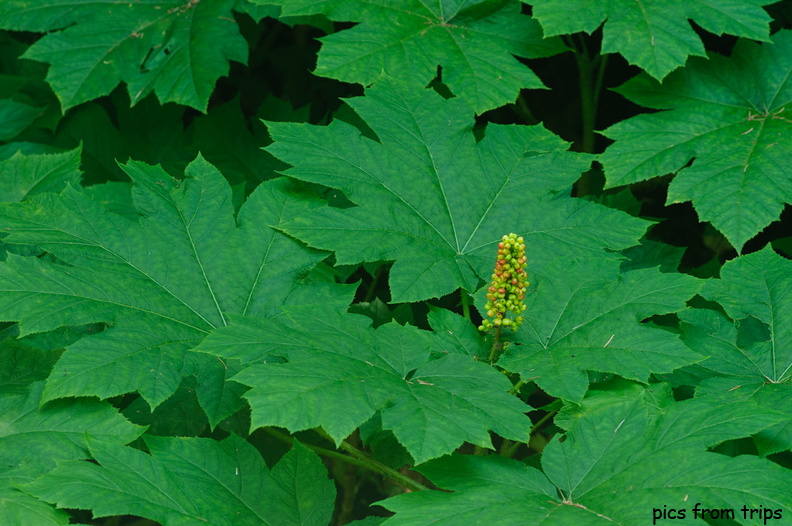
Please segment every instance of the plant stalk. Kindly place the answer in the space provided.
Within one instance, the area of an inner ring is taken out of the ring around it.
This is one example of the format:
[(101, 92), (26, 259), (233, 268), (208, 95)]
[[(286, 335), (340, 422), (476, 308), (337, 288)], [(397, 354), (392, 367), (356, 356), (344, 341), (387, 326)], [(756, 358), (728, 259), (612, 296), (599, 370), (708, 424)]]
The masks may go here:
[(531, 435), (537, 431), (543, 424), (555, 415), (559, 411), (557, 409), (550, 412), (545, 415), (531, 427), (530, 432)]
[(515, 394), (515, 395), (519, 394), (521, 387), (528, 381), (520, 379), (517, 383), (516, 382), (510, 390), (510, 394)]
[(358, 449), (344, 441), (342, 441), (339, 447), (366, 465), (367, 469), (377, 472), (389, 478), (407, 489), (414, 491), (420, 491), (429, 490), (429, 488), (396, 470), (376, 460), (369, 457), (364, 453)]
[(488, 362), (492, 365), (496, 359), (498, 354), (500, 350), (501, 345), (499, 341), (501, 336), (502, 328), (501, 326), (497, 326), (495, 332), (493, 343), (489, 357)]
[(506, 458), (513, 458), (513, 457), (517, 450), (523, 443), (518, 441), (504, 440), (499, 452), (499, 455)]
[(366, 295), (363, 301), (366, 303), (370, 303), (375, 298), (376, 294), (377, 287), (383, 272), (383, 265), (380, 265), (376, 270), (372, 277), (372, 281), (368, 288)]
[[(353, 515), (358, 492), (357, 478), (358, 470), (355, 464), (348, 463), (344, 463), (343, 466), (340, 477), (338, 477), (343, 494), (340, 508), (337, 519), (337, 524), (340, 526), (351, 522)], [(349, 438), (357, 446), (359, 439), (357, 432), (352, 434)]]
[[(572, 44), (578, 68), (581, 103), (581, 118), (582, 122), (581, 151), (588, 153), (595, 153), (595, 132), (598, 103), (607, 62), (607, 56), (603, 56), (598, 52), (592, 57), (589, 52), (583, 37), (581, 36), (580, 45), (576, 45), (572, 38), (567, 42)], [(591, 183), (591, 177), (590, 173), (584, 173), (576, 186), (576, 196), (588, 195), (592, 192)]]
[[(344, 454), (314, 445), (304, 443), (302, 444), (321, 455), (357, 465), (378, 473), (390, 479), (409, 490), (414, 491), (418, 491), (429, 490), (429, 488), (411, 478), (376, 460), (369, 457), (364, 453), (355, 447), (343, 440), (338, 447), (350, 454), (345, 456)], [(282, 441), (291, 444), (295, 439), (272, 428), (265, 428), (265, 431)], [(326, 438), (332, 440), (322, 429), (315, 429), (317, 433)]]
[(469, 301), (467, 293), (464, 289), (460, 289), (461, 295), (461, 304), (464, 318), (470, 320), (470, 312)]
[(515, 104), (512, 105), (513, 108), (516, 114), (522, 118), (525, 124), (532, 125), (538, 123), (539, 121), (533, 114), (530, 109), (522, 93), (518, 97)]
[[(307, 443), (303, 443), (303, 445), (320, 455), (330, 458), (337, 459), (341, 461), (359, 466), (365, 468), (369, 468), (368, 464), (338, 452), (334, 451)], [(268, 428), (263, 428), (265, 432), (279, 440), (290, 445), (294, 443), (294, 438), (278, 431), (272, 428), (266, 427)]]

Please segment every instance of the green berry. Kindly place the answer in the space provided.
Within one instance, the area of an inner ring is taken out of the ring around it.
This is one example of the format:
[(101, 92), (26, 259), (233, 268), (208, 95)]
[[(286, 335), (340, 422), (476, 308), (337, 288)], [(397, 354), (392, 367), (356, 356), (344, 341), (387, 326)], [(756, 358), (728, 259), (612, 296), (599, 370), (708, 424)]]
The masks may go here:
[(508, 311), (518, 315), (526, 309), (523, 301), (525, 292), (528, 285), (524, 268), (527, 261), (525, 250), (524, 237), (513, 233), (502, 236), (498, 246), (496, 262), (488, 290), (485, 308), (488, 319), (483, 320), (478, 330), (487, 331), (496, 326), (509, 326), (515, 329), (522, 323), (522, 317), (518, 316), (513, 319), (506, 317)]

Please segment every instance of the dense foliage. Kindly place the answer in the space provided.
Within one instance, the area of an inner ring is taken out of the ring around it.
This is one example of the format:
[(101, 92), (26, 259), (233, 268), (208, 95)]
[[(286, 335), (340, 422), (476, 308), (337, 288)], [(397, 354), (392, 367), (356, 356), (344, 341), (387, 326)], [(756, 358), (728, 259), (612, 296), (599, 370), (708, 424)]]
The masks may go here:
[(767, 0), (128, 0), (5, 0), (0, 3), (0, 525), (449, 525), (792, 525), (792, 68), (792, 2)]

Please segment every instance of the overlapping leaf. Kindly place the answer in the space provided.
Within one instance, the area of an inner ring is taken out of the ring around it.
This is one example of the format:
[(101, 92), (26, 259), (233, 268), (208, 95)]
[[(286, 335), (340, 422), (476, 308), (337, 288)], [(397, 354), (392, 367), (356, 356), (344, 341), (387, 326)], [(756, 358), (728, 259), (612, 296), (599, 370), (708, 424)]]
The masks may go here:
[(435, 308), (430, 306), (428, 321), (436, 333), (436, 337), (447, 344), (448, 348), (452, 348), (459, 353), (477, 357), (483, 360), (487, 358), (490, 350), (478, 330), (469, 320), (446, 309)]
[(761, 452), (767, 454), (792, 448), (792, 263), (774, 253), (768, 246), (760, 252), (741, 257), (725, 264), (721, 273), (721, 279), (708, 281), (702, 292), (703, 297), (721, 303), (729, 318), (716, 311), (697, 309), (682, 313), (682, 319), (687, 323), (684, 333), (687, 344), (710, 357), (700, 365), (713, 374), (697, 389), (697, 395), (723, 400), (752, 400), (764, 407), (781, 411), (788, 415), (788, 420), (761, 433), (756, 440)]
[(81, 173), (79, 167), (80, 163), (81, 147), (61, 154), (27, 156), (18, 152), (9, 159), (0, 161), (0, 201), (9, 202), (20, 201), (30, 196), (46, 192), (60, 192), (68, 182), (76, 186), (80, 181)]
[(600, 158), (604, 166), (608, 186), (621, 185), (678, 172), (668, 189), (668, 203), (692, 201), (701, 220), (711, 222), (739, 251), (746, 242), (779, 216), (784, 204), (792, 202), (792, 183), (787, 168), (792, 161), (792, 31), (782, 31), (773, 36), (771, 45), (739, 41), (729, 59), (715, 54), (709, 60), (695, 59), (685, 69), (670, 75), (661, 85), (643, 74), (623, 85), (619, 91), (632, 101), (645, 106), (668, 111), (634, 117), (609, 128), (603, 133), (615, 141)]
[(171, 438), (146, 436), (145, 440), (151, 455), (135, 449), (95, 440), (90, 441), (91, 454), (101, 465), (78, 461), (63, 462), (54, 470), (24, 487), (25, 491), (64, 508), (91, 509), (94, 517), (133, 514), (151, 519), (164, 525), (205, 524), (224, 526), (285, 525), (326, 526), (331, 518), (336, 487), (327, 478), (325, 468), (316, 454), (298, 444), (270, 471), (254, 447), (232, 434), (222, 442), (197, 438)]
[(574, 401), (582, 400), (588, 386), (587, 370), (616, 373), (626, 378), (647, 381), (651, 373), (666, 372), (701, 360), (704, 356), (688, 349), (674, 333), (640, 322), (649, 316), (679, 311), (702, 285), (694, 278), (680, 274), (665, 274), (655, 268), (635, 270), (619, 274), (617, 263), (593, 260), (564, 260), (556, 261), (531, 277), (537, 288), (527, 293), (525, 323), (514, 336), (508, 330), (506, 338), (514, 342), (498, 362), (505, 369), (520, 373), (523, 379), (534, 381), (551, 395)]
[[(20, 204), (3, 205), (0, 214), (10, 242), (38, 246), (57, 257), (57, 261), (11, 256), (0, 267), (0, 305), (4, 321), (19, 321), (22, 335), (51, 330), (60, 326), (104, 321), (115, 325), (112, 329), (76, 342), (61, 358), (47, 383), (45, 399), (89, 395), (103, 398), (137, 390), (154, 407), (174, 393), (183, 374), (209, 375), (224, 374), (221, 363), (187, 353), (213, 328), (227, 324), (227, 314), (272, 315), (293, 287), (296, 275), (322, 257), (269, 227), (313, 207), (312, 201), (289, 194), (290, 183), (280, 179), (263, 184), (252, 194), (234, 221), (230, 188), (219, 172), (200, 157), (188, 167), (186, 179), (177, 182), (158, 168), (130, 161), (124, 168), (134, 182), (133, 196), (140, 218), (133, 220), (112, 214), (73, 188), (67, 188), (61, 195), (43, 194)], [(199, 379), (199, 396), (205, 409), (215, 401), (217, 390), (203, 391)], [(209, 414), (212, 423), (227, 415)]]
[(43, 350), (32, 347), (11, 338), (0, 340), (0, 396), (25, 394), (33, 382), (46, 379), (49, 375), (54, 364), (60, 356), (60, 351), (54, 350)]
[(581, 32), (593, 33), (604, 21), (602, 53), (620, 53), (631, 63), (640, 67), (654, 78), (661, 80), (671, 71), (684, 65), (689, 56), (704, 56), (704, 45), (690, 24), (691, 20), (707, 31), (720, 35), (724, 33), (756, 40), (768, 40), (770, 17), (761, 7), (775, 0), (737, 0), (726, 2), (715, 0), (672, 1), (662, 0), (635, 1), (628, 0), (530, 0), (535, 15), (547, 36)]
[(94, 400), (55, 401), (38, 408), (44, 386), (42, 382), (34, 382), (25, 394), (0, 396), (0, 449), (3, 459), (3, 476), (19, 481), (25, 481), (55, 466), (55, 460), (88, 458), (85, 433), (89, 430), (95, 437), (125, 445), (141, 435), (145, 428), (131, 424), (107, 403)]
[(364, 96), (347, 101), (378, 136), (379, 142), (365, 137), (353, 126), (337, 120), (326, 126), (287, 123), (268, 123), (274, 143), (266, 149), (293, 166), (286, 175), (340, 189), (358, 206), (345, 209), (325, 208), (283, 224), (281, 229), (312, 246), (335, 251), (339, 264), (396, 260), (390, 272), (390, 289), (395, 302), (416, 301), (441, 296), (461, 287), (472, 292), (491, 274), (497, 243), (504, 233), (514, 232), (525, 236), (529, 266), (537, 267), (557, 257), (586, 255), (613, 259), (603, 248), (620, 249), (636, 243), (647, 223), (588, 201), (569, 198), (570, 187), (589, 163), (588, 156), (566, 152), (567, 144), (542, 127), (489, 125), (482, 140), (477, 143), (472, 132), (473, 114), (460, 99), (444, 100), (432, 90), (415, 90), (393, 81), (381, 81)]
[[(34, 382), (20, 394), (9, 394), (8, 383), (3, 381), (0, 396), (0, 516), (5, 524), (69, 524), (68, 516), (16, 489), (13, 485), (29, 481), (56, 467), (56, 461), (84, 459), (89, 457), (85, 434), (89, 431), (95, 436), (120, 446), (137, 438), (146, 429), (129, 423), (108, 403), (95, 400), (57, 401), (38, 408), (44, 386), (43, 382)], [(5, 340), (0, 355), (3, 365), (8, 365), (7, 357), (15, 351)], [(36, 365), (27, 361), (18, 372), (37, 374)]]
[(24, 103), (11, 99), (4, 98), (0, 100), (0, 140), (5, 141), (13, 138), (27, 128), (43, 111), (43, 109), (34, 107)]
[(438, 1), (406, 0), (395, 2), (333, 0), (325, 2), (285, 0), (258, 0), (262, 3), (282, 5), (283, 16), (323, 14), (332, 20), (360, 23), (354, 27), (323, 38), (315, 74), (369, 86), (384, 74), (412, 79), (416, 86), (425, 86), (436, 76), (438, 66), (442, 67), (443, 82), (458, 96), (465, 100), (479, 113), (515, 100), (522, 88), (544, 88), (537, 76), (513, 56), (532, 58), (549, 56), (564, 50), (559, 39), (544, 40), (538, 24), (531, 18), (520, 13), (520, 5), (516, 0)]
[(0, 28), (22, 31), (51, 32), (40, 39), (25, 53), (24, 58), (51, 63), (47, 78), (65, 109), (109, 93), (121, 82), (125, 82), (133, 104), (153, 91), (162, 102), (176, 102), (205, 110), (217, 79), (228, 72), (230, 60), (246, 62), (247, 47), (230, 12), (235, 0), (215, 0), (208, 2), (173, 0), (150, 0), (120, 3), (112, 0), (101, 0), (76, 3), (66, 0), (8, 0), (0, 4)]
[[(383, 505), (397, 513), (384, 524), (419, 526), (424, 524), (443, 525), (497, 523), (508, 517), (509, 524), (524, 525), (590, 526), (652, 524), (653, 508), (687, 508), (687, 521), (675, 521), (680, 524), (697, 524), (702, 519), (693, 520), (691, 510), (696, 502), (707, 508), (760, 508), (780, 509), (784, 518), (792, 512), (792, 473), (776, 464), (746, 455), (733, 458), (706, 451), (709, 446), (734, 438), (751, 435), (783, 419), (781, 415), (755, 407), (748, 412), (742, 404), (726, 404), (696, 400), (673, 402), (669, 389), (655, 384), (651, 389), (634, 386), (628, 397), (605, 393), (615, 399), (588, 408), (586, 402), (563, 442), (555, 440), (544, 449), (541, 472), (522, 463), (497, 457), (453, 456), (432, 461), (418, 469), (437, 485), (455, 493), (426, 492), (406, 494), (384, 501)], [(737, 522), (746, 525), (756, 524), (737, 511)]]
[[(285, 316), (269, 319), (237, 318), (231, 326), (214, 332), (197, 348), (224, 358), (238, 359), (245, 363), (258, 362), (232, 378), (252, 388), (246, 395), (252, 410), (252, 427), (279, 426), (294, 431), (321, 427), (338, 443), (379, 411), (383, 428), (391, 430), (418, 463), (449, 453), (466, 441), (484, 447), (491, 447), (489, 429), (507, 438), (528, 440), (531, 421), (523, 414), (531, 408), (507, 393), (512, 385), (501, 373), (470, 356), (454, 344), (431, 333), (393, 323), (372, 330), (369, 318), (328, 307), (284, 307)], [(429, 359), (434, 352), (440, 359)]]

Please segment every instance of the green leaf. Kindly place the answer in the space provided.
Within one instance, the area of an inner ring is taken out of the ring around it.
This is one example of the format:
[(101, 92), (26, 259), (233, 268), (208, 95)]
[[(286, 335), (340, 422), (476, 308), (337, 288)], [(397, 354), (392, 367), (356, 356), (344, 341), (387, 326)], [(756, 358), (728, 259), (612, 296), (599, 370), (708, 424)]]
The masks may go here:
[(49, 375), (54, 364), (61, 355), (56, 351), (43, 350), (28, 346), (11, 338), (0, 340), (0, 395), (23, 394), (27, 392), (28, 388), (33, 382), (46, 379)]
[(477, 328), (468, 320), (446, 309), (442, 309), (430, 306), (428, 320), (432, 328), (437, 333), (437, 338), (447, 343), (444, 347), (445, 352), (458, 353), (476, 357), (483, 360), (488, 357), (489, 351)]
[[(262, 144), (270, 142), (263, 124), (257, 119), (248, 124), (238, 100), (234, 100), (215, 107), (206, 115), (197, 117), (189, 130), (193, 132), (193, 142), (209, 162), (218, 167), (225, 176), (232, 184), (240, 184), (247, 186), (248, 191), (252, 191), (259, 183), (276, 175), (275, 169), (283, 169), (283, 165), (277, 161), (269, 154), (261, 149)], [(253, 134), (249, 131), (248, 127), (253, 127)]]
[(621, 269), (622, 272), (644, 268), (659, 266), (660, 270), (664, 272), (676, 272), (680, 265), (685, 249), (664, 243), (654, 241), (647, 239), (642, 239), (640, 245), (626, 249), (622, 253), (630, 260), (622, 262)]
[[(95, 395), (101, 398), (138, 391), (153, 408), (173, 394), (184, 374), (193, 374), (186, 364), (189, 349), (215, 327), (226, 325), (229, 314), (272, 316), (294, 286), (293, 279), (323, 257), (269, 227), (315, 206), (310, 200), (301, 198), (288, 181), (281, 179), (262, 184), (250, 197), (234, 222), (229, 187), (219, 172), (200, 157), (187, 168), (187, 178), (176, 182), (160, 169), (132, 161), (123, 167), (134, 182), (133, 196), (140, 218), (133, 221), (111, 213), (70, 187), (60, 195), (47, 194), (0, 208), (0, 217), (11, 232), (6, 241), (39, 246), (68, 265), (12, 255), (0, 268), (0, 302), (3, 320), (19, 321), (22, 336), (63, 326), (105, 321), (116, 325), (110, 330), (85, 338), (70, 346), (48, 379), (45, 400), (71, 396)], [(224, 368), (216, 359), (213, 367)]]
[[(381, 503), (397, 514), (384, 524), (420, 526), (424, 525), (483, 524), (513, 517), (509, 524), (532, 525), (552, 524), (559, 526), (652, 524), (653, 509), (671, 508), (687, 510), (687, 520), (678, 524), (698, 524), (702, 519), (692, 520), (692, 509), (696, 503), (709, 508), (758, 508), (781, 509), (784, 516), (792, 511), (792, 473), (774, 463), (745, 455), (734, 458), (707, 452), (707, 448), (722, 441), (752, 434), (782, 420), (780, 415), (758, 409), (748, 412), (742, 404), (726, 404), (696, 400), (673, 402), (669, 395), (659, 401), (654, 389), (642, 389), (630, 397), (588, 407), (585, 400), (580, 415), (562, 442), (556, 439), (545, 448), (542, 458), (543, 473), (516, 461), (495, 457), (468, 457), (457, 455), (432, 461), (417, 469), (438, 485), (455, 493), (425, 492), (400, 495)], [(753, 525), (756, 521), (744, 519), (738, 510), (736, 516), (739, 524)]]
[(74, 185), (79, 184), (81, 176), (80, 166), (81, 148), (77, 147), (73, 150), (59, 154), (26, 156), (18, 152), (8, 159), (0, 161), (0, 201), (8, 202), (21, 201), (30, 196), (46, 192), (61, 192), (67, 183)]
[(247, 391), (246, 387), (229, 379), (242, 369), (241, 365), (234, 360), (220, 361), (222, 367), (217, 367), (218, 358), (201, 353), (188, 353), (185, 373), (188, 372), (195, 377), (196, 383), (195, 393), (200, 404), (207, 416), (212, 427), (222, 420), (228, 417), (240, 409), (244, 404), (241, 398), (242, 394)]
[(236, 25), (231, 10), (235, 0), (216, 0), (209, 2), (186, 2), (175, 0), (120, 3), (110, 0), (100, 0), (75, 4), (67, 0), (47, 0), (32, 2), (25, 0), (9, 0), (0, 5), (0, 27), (13, 30), (49, 32), (26, 51), (24, 58), (51, 63), (47, 78), (65, 110), (111, 92), (121, 81), (126, 82), (132, 105), (153, 91), (161, 102), (173, 101), (205, 111), (217, 78), (228, 73), (230, 60), (246, 62), (247, 46)]
[(740, 371), (741, 375), (758, 376), (771, 383), (783, 383), (792, 380), (792, 262), (777, 255), (769, 246), (760, 251), (728, 262), (721, 268), (721, 280), (708, 280), (702, 291), (704, 298), (720, 303), (731, 318), (736, 321), (751, 315), (769, 327), (766, 338), (762, 336), (748, 340), (751, 347), (747, 356), (751, 364)]
[(129, 178), (119, 163), (132, 159), (150, 164), (160, 164), (167, 173), (174, 177), (182, 175), (186, 167), (198, 154), (197, 146), (191, 143), (191, 136), (184, 130), (185, 107), (174, 104), (160, 105), (153, 96), (146, 97), (133, 108), (127, 107), (129, 103), (126, 94), (115, 92), (111, 99), (115, 103), (115, 112), (108, 113), (107, 105), (96, 102), (82, 104), (68, 112), (58, 129), (57, 143), (69, 147), (80, 142), (83, 147), (83, 168), (86, 173), (85, 181), (89, 183), (103, 183), (108, 180), (128, 182)]
[(711, 400), (716, 400), (725, 402), (748, 401), (763, 408), (775, 410), (788, 416), (785, 420), (756, 434), (754, 440), (759, 454), (765, 456), (784, 451), (792, 450), (792, 402), (792, 383), (777, 384), (762, 382), (742, 377), (715, 377), (705, 379), (696, 390), (696, 396)]
[(655, 79), (662, 80), (668, 73), (684, 64), (689, 56), (704, 56), (704, 46), (691, 25), (692, 20), (704, 29), (717, 35), (728, 34), (755, 40), (768, 41), (771, 17), (761, 8), (775, 0), (737, 0), (723, 1), (711, 0), (644, 2), (625, 0), (531, 0), (533, 14), (541, 24), (546, 36), (583, 32), (592, 33), (605, 21), (603, 29), (602, 54), (620, 52), (630, 63), (639, 66)]
[(88, 196), (95, 202), (99, 204), (109, 212), (116, 214), (131, 220), (137, 220), (139, 215), (135, 208), (132, 196), (132, 184), (121, 182), (110, 181), (102, 184), (92, 185), (84, 188), (84, 193)]
[(508, 370), (519, 373), (524, 380), (533, 380), (549, 394), (577, 402), (583, 398), (589, 382), (586, 370), (616, 373), (630, 379), (646, 382), (650, 374), (666, 372), (702, 360), (703, 356), (687, 348), (675, 334), (641, 321), (653, 315), (675, 312), (684, 309), (686, 301), (700, 289), (701, 281), (686, 275), (661, 273), (657, 268), (635, 270), (617, 274), (617, 263), (597, 261), (561, 259), (545, 267), (538, 275), (531, 273), (530, 278), (536, 284), (535, 293), (529, 289), (526, 300), (525, 322), (514, 337), (503, 335), (505, 339), (516, 342), (509, 347), (497, 364)]
[(722, 268), (721, 279), (708, 281), (701, 293), (705, 298), (720, 303), (731, 319), (716, 311), (701, 309), (693, 309), (681, 313), (685, 341), (690, 347), (708, 355), (708, 359), (698, 364), (712, 374), (698, 388), (695, 395), (723, 401), (751, 400), (765, 408), (780, 411), (788, 416), (788, 421), (763, 431), (755, 438), (760, 452), (765, 455), (792, 448), (792, 348), (792, 331), (790, 325), (792, 318), (792, 263), (774, 253), (770, 246), (762, 250), (726, 263)]
[(161, 404), (152, 412), (147, 403), (140, 396), (134, 400), (121, 411), (131, 421), (137, 424), (147, 426), (147, 434), (161, 436), (178, 436), (183, 437), (198, 436), (208, 430), (208, 419), (197, 399), (195, 386), (196, 382), (195, 377), (185, 377), (175, 393)]
[(413, 90), (394, 81), (382, 81), (361, 96), (347, 101), (379, 137), (379, 142), (366, 138), (351, 125), (335, 120), (328, 126), (286, 123), (268, 123), (274, 143), (266, 149), (293, 166), (285, 174), (342, 190), (358, 207), (342, 209), (324, 208), (282, 224), (282, 230), (315, 247), (335, 251), (338, 264), (396, 260), (390, 272), (390, 286), (393, 302), (418, 301), (447, 294), (460, 287), (471, 292), (479, 288), (483, 279), (489, 281), (500, 236), (511, 231), (525, 236), (530, 265), (539, 266), (557, 257), (587, 255), (614, 258), (601, 248), (622, 249), (635, 244), (648, 223), (588, 201), (569, 198), (570, 187), (589, 164), (589, 156), (566, 152), (568, 144), (541, 127), (488, 125), (482, 140), (477, 143), (471, 131), (474, 122), (471, 110), (459, 99), (445, 100), (431, 90)]
[(4, 481), (0, 481), (0, 515), (7, 524), (34, 524), (38, 526), (58, 526), (71, 524), (69, 514), (20, 491)]
[(234, 10), (240, 12), (247, 13), (257, 22), (266, 17), (277, 19), (278, 21), (291, 27), (298, 25), (311, 25), (319, 29), (328, 34), (334, 31), (333, 22), (321, 15), (293, 16), (281, 16), (281, 8), (269, 0), (237, 0)]
[(737, 43), (730, 59), (713, 54), (709, 60), (695, 59), (685, 69), (671, 75), (661, 84), (642, 74), (617, 90), (629, 99), (644, 106), (667, 111), (634, 117), (611, 126), (603, 134), (616, 141), (599, 157), (604, 166), (608, 186), (628, 184), (673, 172), (677, 174), (668, 189), (668, 203), (692, 201), (701, 220), (710, 222), (739, 250), (754, 236), (779, 216), (785, 203), (792, 202), (792, 185), (784, 168), (792, 161), (792, 108), (792, 84), (789, 80), (792, 69), (792, 31), (780, 31), (773, 36), (771, 45), (743, 41)]
[(25, 486), (24, 491), (65, 508), (91, 509), (94, 517), (133, 514), (159, 522), (165, 526), (204, 523), (221, 526), (251, 525), (326, 525), (329, 521), (335, 496), (335, 489), (318, 457), (303, 446), (295, 444), (287, 455), (270, 471), (254, 447), (234, 435), (220, 442), (203, 438), (171, 438), (147, 436), (145, 440), (151, 454), (96, 440), (90, 441), (91, 453), (100, 465), (79, 461), (63, 462), (55, 470)]
[(34, 382), (25, 394), (0, 396), (0, 478), (12, 478), (17, 482), (27, 481), (54, 468), (56, 461), (89, 458), (85, 433), (90, 432), (92, 436), (121, 445), (130, 442), (142, 434), (146, 428), (131, 424), (108, 403), (90, 399), (62, 400), (51, 402), (39, 407), (44, 386), (43, 382)]
[(5, 141), (14, 138), (28, 127), (43, 111), (41, 108), (37, 108), (11, 99), (0, 99), (0, 141)]
[(521, 14), (519, 3), (513, 0), (441, 1), (407, 0), (395, 3), (366, 0), (358, 2), (332, 1), (326, 2), (282, 0), (266, 2), (281, 5), (283, 15), (300, 15), (323, 14), (334, 21), (359, 22), (355, 27), (321, 38), (322, 44), (314, 74), (369, 86), (385, 75), (409, 79), (417, 86), (425, 86), (436, 76), (438, 65), (442, 68), (442, 82), (479, 113), (515, 101), (521, 89), (545, 87), (538, 77), (514, 57), (537, 58), (553, 55), (566, 49), (558, 38), (544, 40), (539, 25), (528, 16)]
[[(508, 394), (512, 384), (496, 370), (452, 347), (446, 339), (415, 328), (391, 323), (374, 330), (367, 317), (346, 313), (339, 309), (308, 307), (284, 307), (285, 316), (270, 319), (236, 318), (231, 326), (214, 332), (196, 349), (226, 358), (237, 358), (247, 363), (258, 362), (232, 378), (252, 388), (246, 395), (252, 410), (252, 429), (265, 426), (281, 426), (293, 431), (321, 427), (338, 443), (377, 412), (381, 412), (383, 428), (390, 430), (418, 463), (451, 452), (465, 441), (484, 447), (492, 447), (488, 429), (514, 440), (527, 440), (530, 422), (524, 414), (531, 408)], [(441, 359), (429, 359), (433, 350)]]

